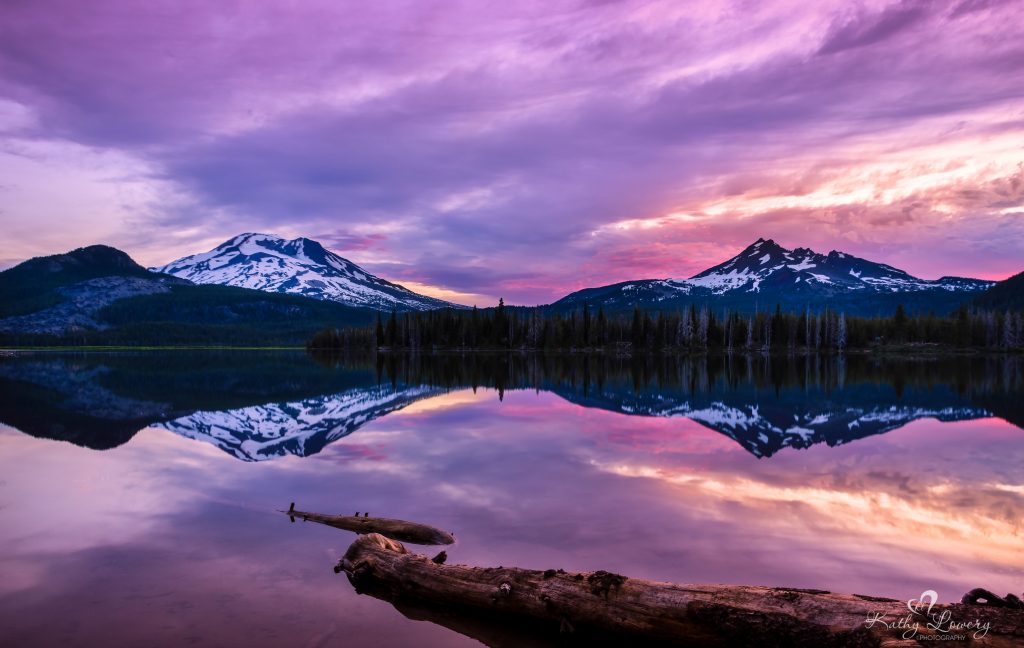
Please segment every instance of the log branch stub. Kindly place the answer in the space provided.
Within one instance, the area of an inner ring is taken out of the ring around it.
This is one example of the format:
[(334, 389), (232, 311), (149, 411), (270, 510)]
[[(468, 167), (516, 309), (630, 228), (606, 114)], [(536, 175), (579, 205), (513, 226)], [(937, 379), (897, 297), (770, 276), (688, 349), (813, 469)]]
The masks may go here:
[(284, 513), (294, 522), (296, 518), (362, 534), (379, 534), (400, 541), (423, 545), (444, 545), (453, 544), (455, 539), (452, 534), (432, 526), (398, 519), (384, 518), (370, 518), (366, 512), (362, 517), (358, 513), (354, 516), (328, 515), (297, 510), (293, 502)]

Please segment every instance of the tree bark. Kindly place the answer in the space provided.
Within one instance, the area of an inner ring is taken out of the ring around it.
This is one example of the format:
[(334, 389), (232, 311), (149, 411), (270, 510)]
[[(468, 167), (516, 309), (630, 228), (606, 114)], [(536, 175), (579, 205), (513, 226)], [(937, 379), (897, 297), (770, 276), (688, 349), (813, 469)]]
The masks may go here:
[[(861, 595), (836, 594), (820, 590), (718, 585), (681, 585), (628, 578), (607, 572), (579, 573), (440, 564), (423, 555), (412, 554), (400, 543), (377, 534), (357, 537), (335, 570), (344, 571), (357, 591), (389, 602), (409, 617), (432, 620), (493, 646), (607, 642), (611, 640), (648, 645), (675, 645), (721, 647), (738, 645), (840, 647), (881, 646), (891, 648), (936, 644), (920, 637), (935, 634), (925, 626), (929, 618), (911, 615), (906, 602)], [(954, 621), (988, 623), (991, 629), (982, 633), (973, 628), (948, 633), (967, 635), (965, 642), (941, 641), (945, 644), (1002, 647), (1024, 645), (1024, 611), (973, 605), (934, 605), (933, 615), (948, 611)], [(909, 628), (897, 626), (908, 615), (921, 626), (913, 638), (903, 636)], [(876, 615), (878, 619), (873, 625), (865, 622)]]

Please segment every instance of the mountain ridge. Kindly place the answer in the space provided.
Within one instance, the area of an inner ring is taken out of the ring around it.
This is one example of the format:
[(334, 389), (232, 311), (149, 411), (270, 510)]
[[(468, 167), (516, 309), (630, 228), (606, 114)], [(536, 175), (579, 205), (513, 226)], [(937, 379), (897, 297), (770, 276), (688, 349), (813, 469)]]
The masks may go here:
[(575, 307), (585, 302), (611, 310), (624, 310), (638, 305), (649, 308), (676, 308), (695, 303), (726, 307), (738, 310), (764, 310), (779, 304), (792, 311), (808, 307), (839, 307), (853, 314), (891, 314), (898, 303), (909, 302), (911, 308), (949, 312), (967, 300), (968, 296), (991, 287), (994, 282), (951, 276), (933, 280), (920, 279), (890, 265), (874, 262), (835, 250), (822, 254), (805, 247), (786, 249), (771, 239), (760, 238), (735, 256), (685, 279), (651, 279), (627, 281), (575, 291), (553, 303), (552, 307)]
[(325, 327), (369, 325), (373, 318), (372, 310), (292, 295), (271, 293), (227, 286), (197, 285), (185, 279), (148, 271), (121, 250), (103, 245), (76, 249), (66, 253), (34, 258), (0, 273), (0, 343), (17, 345), (78, 344), (303, 344), (313, 332)]
[(54, 290), (77, 283), (112, 276), (145, 279), (153, 278), (153, 274), (137, 263), (124, 251), (105, 245), (92, 245), (74, 249), (64, 253), (35, 257), (0, 272), (0, 319), (30, 313), (56, 304), (59, 300), (52, 294)]
[(977, 296), (974, 300), (974, 305), (987, 309), (1002, 310), (1006, 309), (1024, 311), (1024, 271), (999, 282)]

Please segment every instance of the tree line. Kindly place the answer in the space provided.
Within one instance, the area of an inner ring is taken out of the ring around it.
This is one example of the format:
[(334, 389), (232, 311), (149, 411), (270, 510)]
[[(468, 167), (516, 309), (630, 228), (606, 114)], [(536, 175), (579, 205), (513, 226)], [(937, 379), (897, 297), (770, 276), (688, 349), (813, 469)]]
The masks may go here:
[(379, 315), (375, 326), (361, 328), (329, 329), (318, 332), (308, 344), (309, 348), (372, 348), (398, 350), (470, 349), (587, 350), (638, 353), (684, 353), (698, 351), (736, 351), (783, 352), (800, 350), (825, 352), (888, 346), (921, 345), (998, 350), (1015, 350), (1024, 347), (1024, 316), (1020, 313), (970, 310), (965, 306), (947, 317), (933, 314), (909, 314), (899, 305), (892, 317), (856, 317), (832, 310), (784, 312), (777, 305), (774, 311), (751, 314), (728, 311), (716, 312), (706, 306), (693, 305), (674, 312), (634, 310), (631, 316), (607, 315), (602, 308), (593, 309), (588, 305), (565, 314), (541, 308), (507, 308), (502, 299), (496, 308), (459, 310), (452, 309)]

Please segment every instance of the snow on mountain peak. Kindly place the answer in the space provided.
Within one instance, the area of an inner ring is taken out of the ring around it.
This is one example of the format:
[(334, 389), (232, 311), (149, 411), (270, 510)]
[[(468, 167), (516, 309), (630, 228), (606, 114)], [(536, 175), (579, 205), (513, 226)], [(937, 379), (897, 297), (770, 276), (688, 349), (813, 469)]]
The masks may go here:
[[(884, 264), (869, 261), (835, 250), (824, 255), (807, 248), (786, 249), (769, 239), (760, 238), (733, 258), (687, 279), (672, 281), (677, 285), (685, 285), (709, 289), (713, 295), (736, 291), (759, 292), (762, 283), (770, 279), (792, 285), (809, 282), (849, 290), (866, 290), (878, 292), (901, 292), (936, 289), (951, 290), (963, 290), (965, 285), (943, 279), (932, 281), (919, 279), (903, 271)], [(984, 288), (984, 282), (977, 282), (976, 289)]]
[(316, 241), (306, 238), (286, 239), (269, 234), (249, 232), (237, 235), (207, 252), (185, 257), (151, 270), (187, 279), (195, 283), (227, 285), (271, 292), (294, 294), (356, 306), (387, 310), (427, 310), (453, 306), (448, 302), (419, 294), (375, 276), (348, 260), (329, 251)]
[(906, 303), (908, 307), (946, 312), (960, 303), (969, 295), (991, 287), (993, 282), (974, 279), (946, 277), (935, 280), (920, 279), (889, 265), (877, 263), (835, 250), (823, 254), (806, 247), (786, 249), (771, 239), (759, 238), (732, 258), (685, 279), (676, 278), (630, 281), (576, 291), (556, 302), (560, 306), (585, 302), (608, 309), (631, 308), (637, 305), (663, 309), (715, 303), (742, 310), (756, 310), (766, 304), (777, 304), (789, 307), (838, 307), (851, 314), (877, 315), (891, 312), (897, 303)]

